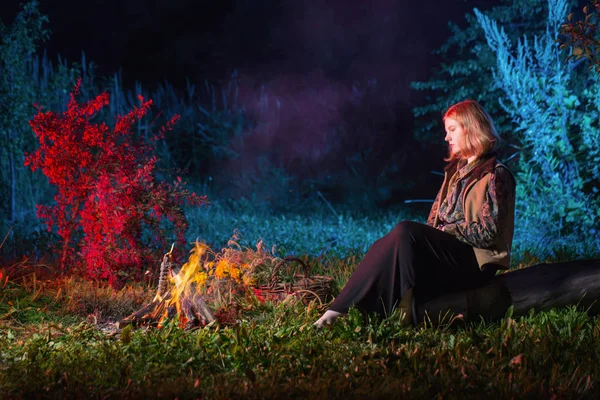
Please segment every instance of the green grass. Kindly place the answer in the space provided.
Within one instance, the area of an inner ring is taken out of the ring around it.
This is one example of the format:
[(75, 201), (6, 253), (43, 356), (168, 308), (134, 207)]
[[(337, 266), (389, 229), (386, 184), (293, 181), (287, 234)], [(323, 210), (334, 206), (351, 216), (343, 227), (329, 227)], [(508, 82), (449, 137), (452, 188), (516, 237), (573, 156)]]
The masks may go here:
[[(437, 326), (401, 327), (396, 313), (384, 320), (371, 317), (366, 322), (356, 309), (329, 329), (317, 330), (311, 325), (324, 309), (316, 304), (260, 303), (250, 295), (239, 299), (238, 322), (229, 326), (211, 326), (190, 331), (182, 330), (173, 321), (158, 329), (124, 329), (116, 334), (99, 329), (145, 305), (154, 295), (154, 286), (135, 282), (116, 292), (104, 284), (86, 282), (74, 278), (39, 281), (33, 273), (25, 274), (4, 268), (15, 276), (6, 282), (0, 278), (0, 398), (63, 397), (100, 398), (317, 398), (477, 398), (598, 398), (600, 394), (600, 320), (572, 307), (513, 318), (509, 315), (497, 323), (465, 323), (461, 321)], [(333, 215), (256, 215), (215, 207), (211, 213), (193, 215), (198, 236), (217, 247), (225, 245), (235, 227), (239, 229), (250, 247), (261, 236), (268, 245), (277, 244), (282, 254), (306, 254), (312, 269), (332, 276), (341, 289), (371, 242), (385, 233), (401, 220), (414, 218), (389, 213), (367, 218), (341, 212), (341, 218)], [(322, 236), (337, 237), (332, 245)]]
[[(174, 322), (160, 329), (138, 330), (125, 329), (118, 335), (107, 335), (85, 320), (39, 323), (17, 316), (10, 324), (4, 317), (0, 330), (0, 392), (19, 397), (38, 395), (53, 397), (118, 397), (243, 398), (322, 398), (339, 397), (362, 398), (429, 398), (440, 396), (455, 398), (478, 398), (486, 394), (502, 398), (549, 398), (555, 393), (561, 398), (591, 398), (599, 396), (600, 321), (572, 308), (535, 314), (518, 319), (506, 318), (499, 323), (433, 327), (421, 326), (408, 328), (399, 326), (396, 314), (385, 320), (371, 319), (365, 322), (360, 313), (354, 311), (330, 329), (316, 330), (311, 325), (320, 313), (315, 306), (272, 304), (250, 306), (246, 307), (237, 324), (229, 327), (209, 327), (192, 331), (180, 330)], [(49, 320), (64, 319), (58, 304)], [(35, 300), (41, 305), (46, 303), (42, 295)]]

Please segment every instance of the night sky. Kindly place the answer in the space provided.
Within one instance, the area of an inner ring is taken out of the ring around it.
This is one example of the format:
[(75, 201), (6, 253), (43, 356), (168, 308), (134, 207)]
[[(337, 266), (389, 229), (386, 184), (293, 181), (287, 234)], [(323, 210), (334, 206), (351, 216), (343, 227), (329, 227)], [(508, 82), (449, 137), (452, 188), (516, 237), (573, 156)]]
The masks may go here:
[[(183, 0), (41, 0), (40, 9), (50, 20), (51, 39), (44, 45), (51, 55), (59, 54), (71, 61), (79, 61), (82, 50), (98, 67), (98, 76), (108, 75), (121, 68), (127, 81), (137, 80), (150, 85), (165, 79), (179, 86), (187, 76), (193, 81), (208, 79), (226, 79), (235, 69), (261, 80), (271, 79), (280, 74), (303, 74), (320, 70), (331, 80), (359, 79), (373, 74), (403, 82), (427, 78), (428, 69), (436, 62), (430, 52), (444, 42), (449, 32), (446, 24), (449, 20), (464, 24), (464, 14), (476, 7), (484, 10), (498, 4), (499, 0), (394, 1), (390, 0), (355, 1), (339, 0), (268, 1), (248, 0), (213, 1)], [(11, 23), (22, 0), (3, 0), (0, 15), (5, 24)]]
[[(317, 169), (325, 157), (331, 165), (337, 139), (331, 137), (331, 128), (341, 119), (353, 118), (344, 114), (348, 99), (374, 81), (396, 101), (392, 112), (398, 136), (381, 141), (360, 139), (355, 145), (382, 149), (381, 160), (396, 157), (390, 148), (412, 140), (412, 107), (423, 100), (423, 94), (410, 90), (410, 81), (427, 79), (438, 58), (432, 54), (449, 36), (448, 20), (465, 25), (464, 15), (475, 7), (484, 11), (498, 4), (501, 0), (408, 0), (404, 1), (292, 0), (275, 1), (237, 0), (221, 1), (175, 0), (40, 0), (40, 11), (49, 17), (50, 40), (43, 44), (52, 60), (59, 54), (70, 62), (80, 62), (82, 50), (97, 67), (97, 76), (108, 76), (120, 69), (126, 86), (137, 80), (150, 89), (165, 80), (183, 90), (186, 77), (199, 86), (206, 80), (225, 84), (235, 70), (244, 81), (246, 89), (252, 92), (264, 85), (271, 96), (280, 100), (282, 110), (293, 110), (278, 116), (279, 130), (260, 136), (238, 162), (238, 166), (253, 162), (257, 154), (275, 146), (281, 148), (287, 162), (299, 157), (312, 159)], [(5, 24), (11, 23), (19, 8), (19, 0), (3, 0), (0, 16)], [(431, 156), (437, 163), (433, 168), (441, 168), (446, 146), (440, 130), (440, 143)], [(339, 160), (339, 168), (348, 168)]]

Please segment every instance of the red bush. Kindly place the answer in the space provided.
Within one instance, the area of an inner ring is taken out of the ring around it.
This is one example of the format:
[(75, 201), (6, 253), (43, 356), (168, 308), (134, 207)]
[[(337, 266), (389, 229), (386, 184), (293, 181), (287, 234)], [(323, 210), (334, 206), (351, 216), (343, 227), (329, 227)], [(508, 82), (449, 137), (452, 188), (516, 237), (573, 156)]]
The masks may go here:
[[(184, 243), (184, 233), (188, 226), (182, 207), (186, 205), (201, 205), (207, 203), (206, 197), (197, 195), (186, 190), (180, 177), (173, 185), (156, 181), (154, 174), (157, 158), (152, 155), (152, 145), (162, 138), (180, 116), (174, 116), (149, 143), (135, 140), (131, 125), (143, 117), (152, 104), (151, 100), (146, 101), (140, 96), (141, 105), (124, 116), (119, 116), (112, 131), (106, 124), (90, 122), (94, 116), (110, 102), (107, 92), (84, 104), (78, 104), (75, 98), (79, 89), (78, 82), (65, 113), (43, 112), (38, 106), (38, 113), (30, 123), (40, 143), (39, 149), (26, 157), (25, 164), (35, 170), (39, 168), (57, 188), (54, 206), (38, 205), (38, 217), (44, 220), (49, 231), (55, 228), (62, 239), (60, 261), (62, 272), (69, 272), (72, 266), (84, 266), (87, 278), (108, 280), (113, 286), (119, 283), (121, 275), (134, 276), (158, 260), (151, 248), (166, 249), (166, 239), (160, 229), (161, 219), (166, 218), (173, 224), (178, 242)], [(143, 239), (143, 232), (151, 232), (151, 238)]]

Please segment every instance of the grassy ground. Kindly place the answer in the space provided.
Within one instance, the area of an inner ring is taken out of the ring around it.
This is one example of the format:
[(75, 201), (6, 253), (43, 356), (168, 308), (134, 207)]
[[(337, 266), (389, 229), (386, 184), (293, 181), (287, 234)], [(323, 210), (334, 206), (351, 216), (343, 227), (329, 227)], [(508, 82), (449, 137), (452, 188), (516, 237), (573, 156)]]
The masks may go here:
[[(74, 279), (41, 279), (43, 271), (23, 265), (3, 268), (0, 280), (0, 398), (58, 397), (105, 398), (285, 398), (483, 398), (598, 398), (600, 394), (600, 320), (572, 307), (515, 318), (508, 315), (497, 323), (463, 323), (459, 321), (438, 326), (400, 327), (397, 314), (383, 320), (373, 318), (366, 320), (356, 310), (330, 328), (318, 331), (311, 326), (323, 310), (318, 304), (261, 303), (249, 295), (238, 299), (238, 322), (229, 326), (212, 326), (191, 331), (181, 330), (176, 323), (168, 323), (160, 329), (106, 329), (112, 322), (140, 308), (154, 296), (154, 285), (136, 282), (116, 292), (105, 285)], [(350, 217), (258, 216), (214, 212), (212, 217), (197, 215), (195, 223), (203, 229), (198, 235), (217, 245), (229, 238), (234, 227), (238, 227), (250, 245), (261, 236), (269, 244), (279, 244), (280, 253), (310, 254), (308, 259), (313, 268), (334, 277), (340, 289), (371, 242), (391, 229), (403, 216), (385, 214), (369, 218)]]

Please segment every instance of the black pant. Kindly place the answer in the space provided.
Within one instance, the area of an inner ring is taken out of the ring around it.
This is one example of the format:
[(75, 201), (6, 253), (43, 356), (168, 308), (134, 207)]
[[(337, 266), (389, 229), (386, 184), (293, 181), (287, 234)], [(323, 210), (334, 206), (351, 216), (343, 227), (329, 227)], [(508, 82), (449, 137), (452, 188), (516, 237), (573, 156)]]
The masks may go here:
[(346, 313), (352, 305), (366, 312), (376, 312), (382, 316), (389, 315), (402, 298), (408, 289), (413, 288), (414, 301), (423, 301), (437, 294), (482, 285), (494, 275), (495, 269), (480, 270), (472, 247), (458, 240), (452, 235), (426, 225), (410, 221), (401, 221), (394, 229), (374, 243), (354, 272), (346, 285), (329, 308), (338, 312)]

